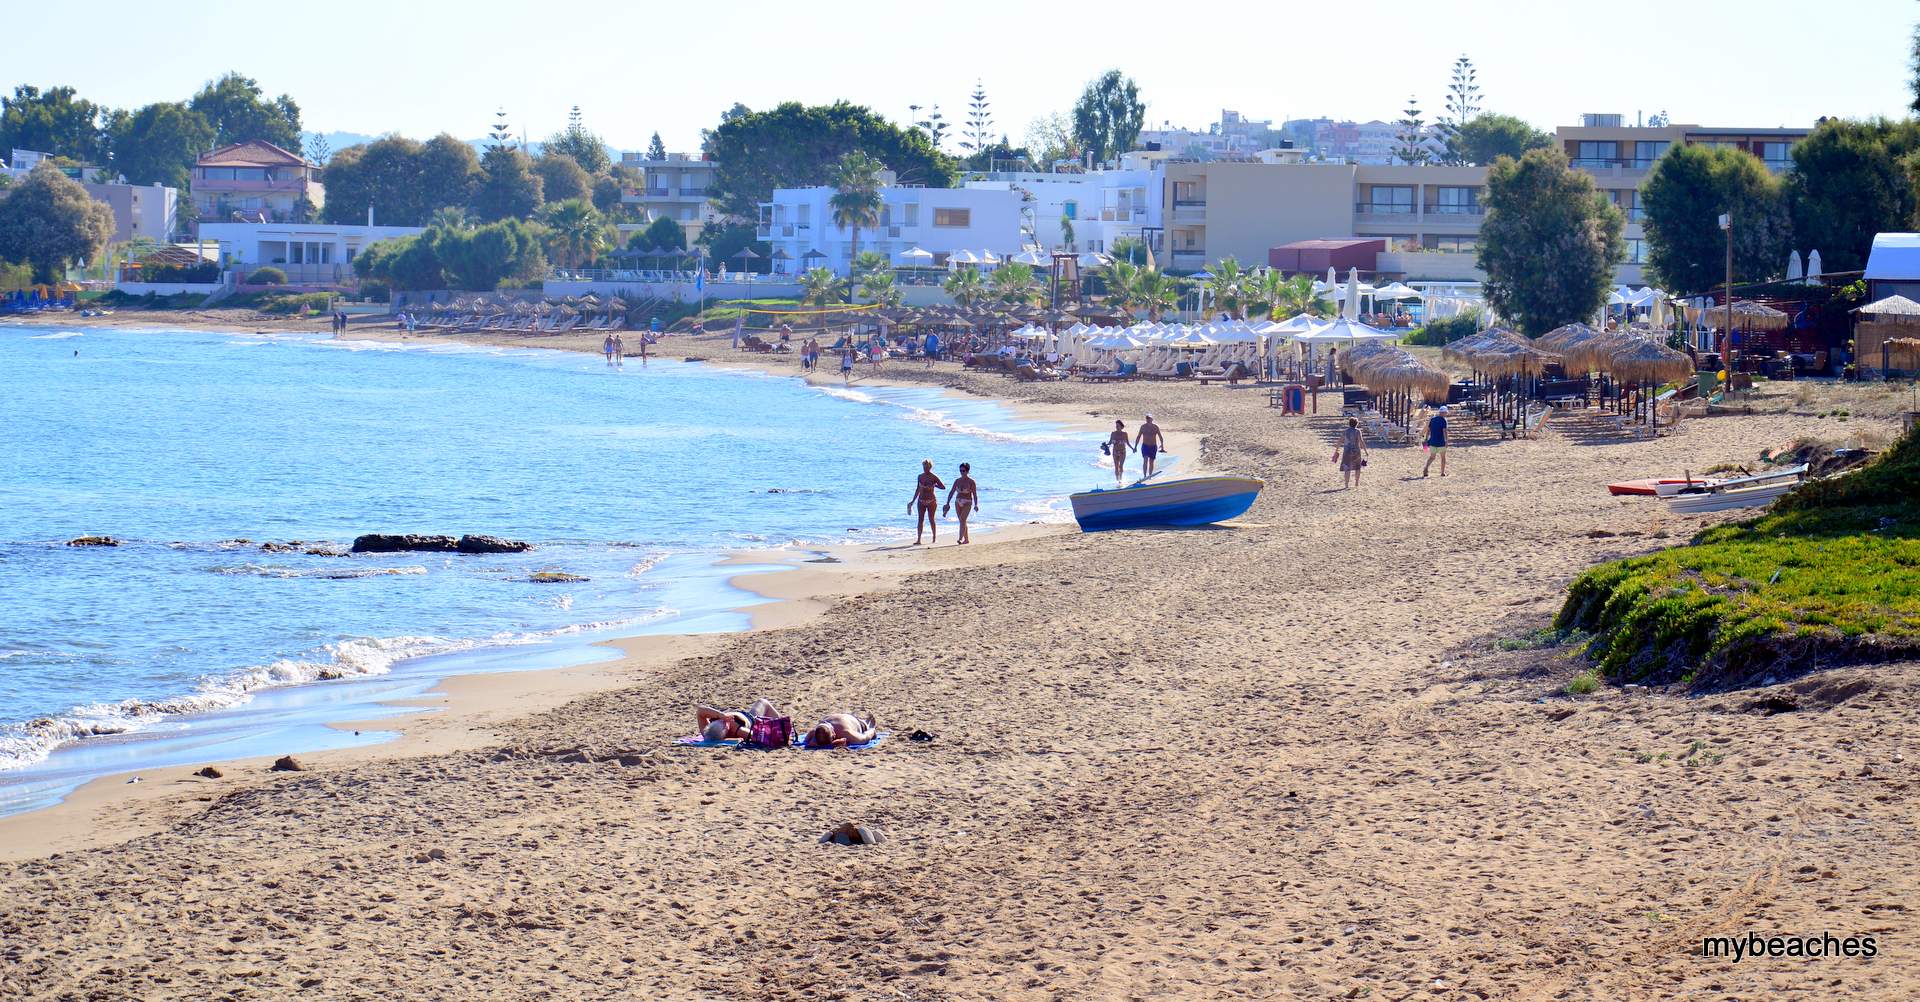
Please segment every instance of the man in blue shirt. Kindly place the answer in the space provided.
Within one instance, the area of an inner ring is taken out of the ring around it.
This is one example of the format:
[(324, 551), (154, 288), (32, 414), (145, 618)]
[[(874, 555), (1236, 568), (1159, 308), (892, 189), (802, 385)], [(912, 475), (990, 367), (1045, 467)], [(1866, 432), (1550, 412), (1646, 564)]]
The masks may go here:
[(1423, 478), (1428, 476), (1435, 458), (1439, 459), (1441, 476), (1446, 476), (1447, 462), (1446, 456), (1447, 446), (1447, 407), (1442, 404), (1428, 422), (1427, 438), (1425, 444), (1428, 450), (1428, 455), (1422, 475)]

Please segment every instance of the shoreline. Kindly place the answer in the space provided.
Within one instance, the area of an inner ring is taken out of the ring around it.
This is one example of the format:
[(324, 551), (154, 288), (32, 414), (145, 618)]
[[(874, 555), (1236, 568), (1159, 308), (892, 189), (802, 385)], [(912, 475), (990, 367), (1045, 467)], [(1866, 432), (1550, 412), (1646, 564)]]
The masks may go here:
[[(305, 765), (333, 767), (478, 748), (497, 738), (496, 726), (517, 716), (552, 709), (577, 698), (635, 683), (647, 670), (710, 651), (726, 637), (805, 624), (823, 614), (836, 600), (885, 588), (887, 580), (919, 568), (882, 566), (884, 561), (930, 551), (910, 544), (830, 544), (720, 552), (716, 566), (780, 564), (783, 568), (728, 576), (726, 584), (768, 600), (731, 609), (748, 617), (745, 629), (719, 633), (641, 633), (591, 641), (585, 646), (617, 650), (619, 656), (578, 665), (446, 674), (418, 697), (373, 700), (373, 705), (416, 711), (369, 719), (341, 719), (325, 724), (330, 729), (389, 733), (393, 736), (364, 745), (291, 753)], [(228, 792), (237, 776), (267, 773), (277, 755), (245, 758), (214, 758), (120, 770), (85, 781), (51, 805), (0, 816), (0, 863), (118, 843), (162, 826), (189, 803), (205, 802), (207, 791)], [(335, 336), (288, 321), (279, 332), (329, 335), (336, 339), (501, 347), (525, 347), (580, 352), (572, 348), (366, 331)], [(1066, 524), (1027, 521), (975, 530), (976, 544), (1025, 540), (1065, 530)], [(1096, 429), (1085, 417), (995, 398), (990, 398), (1021, 418)], [(130, 330), (164, 329), (167, 325), (144, 313), (138, 317), (70, 318), (76, 327), (101, 326)], [(773, 376), (799, 376), (810, 385), (837, 388), (839, 384), (748, 362), (719, 363), (714, 367)], [(233, 324), (210, 321), (186, 328), (244, 336)], [(924, 382), (868, 380), (853, 386), (926, 387)], [(226, 775), (216, 781), (193, 776), (191, 772), (209, 765)], [(816, 565), (806, 559), (813, 554), (828, 554), (834, 563)], [(943, 387), (943, 393), (958, 397), (975, 396)], [(840, 587), (848, 578), (862, 583), (857, 588)], [(181, 773), (167, 781), (149, 775)], [(686, 361), (685, 357), (663, 356), (664, 361)]]

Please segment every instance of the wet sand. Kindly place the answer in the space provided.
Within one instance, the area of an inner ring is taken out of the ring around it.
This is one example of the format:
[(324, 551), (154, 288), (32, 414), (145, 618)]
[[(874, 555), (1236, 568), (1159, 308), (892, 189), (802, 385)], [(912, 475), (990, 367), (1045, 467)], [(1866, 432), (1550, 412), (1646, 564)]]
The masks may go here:
[[(1378, 448), (1358, 490), (1343, 491), (1328, 457), (1341, 422), (1329, 415), (1282, 419), (1257, 388), (1029, 383), (890, 362), (884, 378), (991, 394), (1100, 421), (1152, 411), (1167, 427), (1203, 437), (1206, 467), (1267, 478), (1261, 502), (1237, 523), (1209, 530), (1040, 535), (875, 558), (887, 569), (816, 583), (774, 576), (806, 615), (671, 657), (618, 662), (619, 686), (500, 715), (475, 742), (396, 758), (376, 748), (285, 775), (250, 766), (143, 801), (97, 823), (123, 841), (0, 865), (0, 996), (63, 998), (633, 997), (687, 999), (1417, 998), (1478, 999), (1910, 998), (1920, 993), (1912, 791), (1920, 663), (1828, 670), (1786, 683), (1800, 709), (1768, 716), (1754, 691), (1710, 696), (1607, 687), (1587, 698), (1558, 695), (1578, 666), (1562, 651), (1501, 650), (1497, 642), (1545, 626), (1570, 578), (1593, 561), (1683, 541), (1702, 522), (1663, 515), (1658, 502), (1608, 497), (1605, 482), (1750, 459), (1799, 435), (1886, 435), (1879, 422), (1824, 423), (1799, 410), (1694, 420), (1653, 442), (1626, 440), (1585, 416), (1555, 417), (1540, 440), (1512, 442), (1460, 420), (1448, 478), (1419, 479), (1419, 448)], [(764, 694), (803, 720), (838, 709), (871, 710), (894, 736), (864, 752), (752, 753), (675, 748), (695, 701), (738, 706)], [(1877, 958), (1701, 960), (1702, 937), (1751, 933), (1878, 937)], [(819, 844), (819, 834), (847, 819), (881, 828), (887, 842), (862, 849)], [(724, 364), (768, 364), (705, 341), (665, 346)]]

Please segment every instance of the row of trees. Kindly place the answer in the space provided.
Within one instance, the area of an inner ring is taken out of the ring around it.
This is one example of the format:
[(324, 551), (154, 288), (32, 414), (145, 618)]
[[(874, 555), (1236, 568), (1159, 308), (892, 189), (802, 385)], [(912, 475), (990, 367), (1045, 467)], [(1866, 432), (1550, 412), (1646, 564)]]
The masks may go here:
[(210, 82), (186, 101), (159, 102), (132, 109), (112, 109), (81, 98), (73, 87), (55, 86), (44, 91), (30, 85), (18, 85), (10, 97), (0, 97), (0, 149), (29, 149), (100, 167), (109, 176), (121, 175), (134, 184), (160, 183), (185, 189), (195, 158), (212, 147), (259, 139), (296, 152), (302, 152), (300, 108), (287, 94), (268, 99), (256, 81), (233, 72)]

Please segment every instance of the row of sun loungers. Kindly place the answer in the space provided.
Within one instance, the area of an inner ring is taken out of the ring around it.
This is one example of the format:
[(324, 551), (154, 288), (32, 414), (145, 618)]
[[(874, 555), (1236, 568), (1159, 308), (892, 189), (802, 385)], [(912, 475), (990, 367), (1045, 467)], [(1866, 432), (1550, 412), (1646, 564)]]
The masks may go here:
[(499, 314), (487, 315), (475, 314), (461, 315), (448, 313), (431, 315), (419, 323), (422, 328), (464, 332), (492, 332), (553, 335), (579, 331), (623, 331), (627, 329), (626, 317), (618, 315), (583, 316), (551, 314), (547, 316)]

